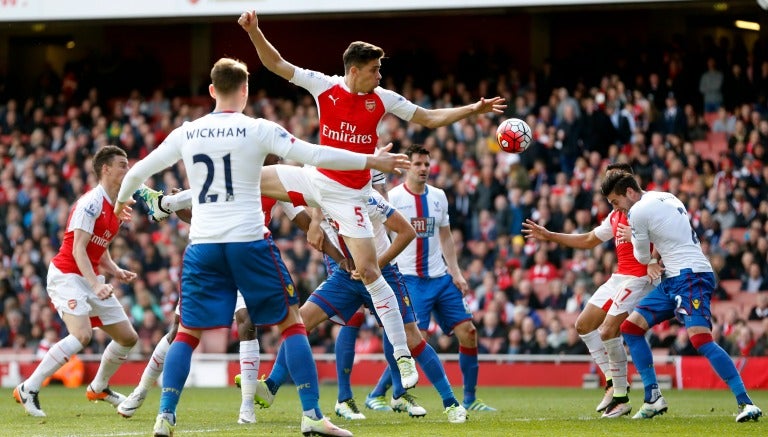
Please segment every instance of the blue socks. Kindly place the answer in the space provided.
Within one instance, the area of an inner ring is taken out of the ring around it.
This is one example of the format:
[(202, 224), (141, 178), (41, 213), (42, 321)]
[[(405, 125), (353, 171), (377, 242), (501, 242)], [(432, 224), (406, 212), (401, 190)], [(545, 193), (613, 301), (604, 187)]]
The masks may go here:
[(438, 392), (443, 402), (445, 408), (459, 404), (454, 394), (438, 356), (432, 347), (423, 340), (421, 344), (415, 348), (412, 352), (415, 359), (419, 364), (422, 370)]
[(338, 402), (347, 400), (353, 397), (350, 380), (351, 380), (351, 373), (355, 355), (355, 344), (359, 329), (358, 327), (343, 326), (340, 330), (335, 343), (336, 365), (338, 384)]
[(199, 342), (199, 340), (193, 336), (182, 332), (177, 334), (176, 338), (170, 346), (166, 355), (165, 366), (166, 371), (163, 372), (163, 385), (160, 402), (159, 413), (166, 413), (175, 414), (178, 403), (190, 370), (192, 352)]
[(751, 404), (753, 403), (747, 394), (743, 381), (729, 355), (716, 343), (711, 341), (701, 345), (698, 349), (699, 353), (707, 358), (715, 371), (725, 383), (726, 382), (732, 392), (736, 397), (738, 404)]
[(306, 334), (306, 330), (303, 324), (297, 324), (285, 329), (282, 334), (284, 338), (281, 348), (285, 354), (285, 358), (290, 375), (296, 385), (304, 414), (315, 420), (324, 417), (319, 407), (319, 391), (317, 370)]
[(463, 402), (465, 406), (469, 405), (476, 400), (476, 388), (478, 379), (479, 367), (477, 353), (477, 348), (469, 348), (461, 346), (459, 348), (459, 366), (463, 376), (464, 392), (464, 398)]

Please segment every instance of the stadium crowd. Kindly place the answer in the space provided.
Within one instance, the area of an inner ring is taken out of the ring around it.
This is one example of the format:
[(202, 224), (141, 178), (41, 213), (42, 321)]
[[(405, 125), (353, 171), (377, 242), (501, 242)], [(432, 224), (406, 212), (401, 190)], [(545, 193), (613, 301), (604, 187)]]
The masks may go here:
[[(589, 232), (611, 211), (599, 190), (600, 180), (608, 163), (629, 161), (645, 189), (670, 191), (687, 203), (691, 222), (721, 281), (713, 307), (715, 338), (734, 356), (768, 356), (768, 60), (738, 44), (721, 41), (692, 52), (671, 43), (642, 65), (608, 65), (597, 80), (575, 80), (549, 62), (527, 76), (490, 58), (461, 63), (454, 74), (436, 78), (393, 73), (382, 82), (426, 109), (471, 103), (481, 96), (503, 95), (510, 104), (504, 117), (479, 116), (432, 131), (388, 117), (381, 143), (393, 142), (400, 151), (416, 142), (432, 151), (431, 183), (446, 190), (460, 263), (472, 290), (467, 299), (477, 324), (481, 354), (584, 354), (588, 352), (572, 325), (593, 291), (615, 270), (616, 259), (611, 241), (588, 252), (522, 238), (521, 223), (528, 217), (556, 232)], [(106, 144), (120, 145), (134, 162), (156, 147), (173, 128), (210, 110), (211, 99), (167, 94), (162, 88), (106, 98), (72, 68), (61, 79), (50, 71), (41, 79), (39, 95), (20, 98), (0, 91), (0, 302), (0, 348), (42, 352), (65, 334), (63, 324), (48, 302), (45, 290), (46, 269), (60, 242), (71, 204), (97, 182), (89, 168), (94, 151)], [(148, 219), (141, 203), (136, 205), (132, 221), (111, 244), (112, 258), (141, 278), (130, 285), (113, 283), (140, 337), (137, 355), (148, 356), (167, 328), (177, 302), (181, 260), (189, 227), (174, 216), (158, 224)], [(293, 91), (279, 95), (258, 86), (245, 113), (280, 123), (296, 136), (316, 142), (318, 122), (316, 106), (310, 96)], [(303, 299), (326, 278), (321, 254), (307, 246), (305, 235), (277, 211), (270, 225)], [(534, 143), (519, 156), (500, 152), (494, 135), (499, 120), (511, 117), (525, 119), (534, 131)], [(696, 354), (685, 333), (673, 322), (652, 331), (651, 344), (664, 354)], [(185, 185), (184, 168), (178, 165), (147, 184), (166, 192)], [(309, 336), (315, 352), (332, 352), (335, 327), (328, 322)], [(367, 326), (358, 343), (358, 352), (381, 352), (381, 341), (375, 338), (377, 327)], [(437, 352), (457, 352), (458, 344), (452, 336), (436, 335), (431, 340)], [(262, 352), (275, 353), (280, 339), (274, 331), (260, 332)], [(727, 143), (717, 155), (701, 149), (714, 132)], [(88, 351), (102, 353), (108, 339), (98, 329)], [(237, 332), (233, 328), (229, 350), (237, 346)], [(390, 175), (389, 187), (399, 183), (397, 175)]]

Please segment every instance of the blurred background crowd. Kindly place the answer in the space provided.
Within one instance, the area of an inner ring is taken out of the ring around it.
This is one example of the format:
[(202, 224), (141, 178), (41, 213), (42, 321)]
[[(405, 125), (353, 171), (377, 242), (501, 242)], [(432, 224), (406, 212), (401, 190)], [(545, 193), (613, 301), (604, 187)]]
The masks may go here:
[[(432, 151), (431, 183), (447, 191), (453, 232), (462, 268), (472, 290), (466, 297), (478, 329), (481, 354), (587, 354), (573, 326), (576, 315), (617, 266), (612, 241), (590, 250), (576, 250), (522, 238), (521, 223), (529, 218), (555, 232), (590, 232), (611, 210), (598, 189), (607, 164), (628, 161), (645, 189), (670, 191), (687, 203), (691, 222), (721, 281), (712, 306), (715, 338), (734, 356), (768, 355), (768, 161), (768, 60), (755, 48), (724, 39), (704, 41), (693, 51), (671, 41), (638, 62), (610, 65), (593, 80), (580, 80), (561, 65), (547, 62), (532, 71), (500, 70), (494, 57), (468, 52), (450, 75), (429, 76), (429, 69), (388, 75), (388, 65), (398, 65), (398, 59), (385, 59), (382, 85), (429, 109), (472, 103), (481, 97), (504, 96), (510, 105), (503, 117), (476, 116), (433, 131), (388, 117), (383, 125), (381, 143), (394, 142), (396, 151), (418, 142)], [(49, 303), (44, 289), (48, 264), (59, 248), (70, 207), (78, 197), (97, 183), (89, 167), (94, 152), (106, 143), (123, 146), (132, 162), (149, 154), (175, 126), (209, 112), (212, 100), (205, 96), (187, 96), (164, 88), (106, 97), (80, 66), (60, 77), (50, 70), (40, 77), (38, 95), (15, 96), (0, 84), (0, 345), (18, 351), (43, 351), (65, 334), (63, 324)], [(181, 261), (189, 227), (174, 216), (158, 224), (148, 219), (143, 205), (138, 204), (131, 221), (109, 247), (114, 260), (140, 277), (131, 285), (119, 284), (119, 296), (141, 338), (135, 354), (148, 356), (172, 319), (177, 300)], [(313, 98), (293, 88), (276, 93), (253, 81), (253, 97), (245, 113), (280, 123), (297, 136), (316, 143), (318, 120)], [(303, 300), (325, 279), (322, 256), (308, 246), (304, 235), (277, 210), (270, 225)], [(499, 151), (494, 134), (500, 120), (512, 117), (525, 119), (534, 131), (534, 142), (526, 152), (515, 156)], [(680, 326), (668, 322), (650, 331), (650, 340), (658, 353), (696, 354)], [(184, 168), (179, 164), (147, 184), (165, 191), (185, 186)], [(336, 328), (328, 322), (309, 336), (315, 352), (332, 352)], [(382, 352), (377, 327), (367, 324), (358, 343), (358, 352)], [(458, 342), (436, 330), (431, 340), (438, 352), (457, 352)], [(260, 333), (262, 352), (274, 352), (280, 338), (268, 328)], [(107, 340), (98, 330), (88, 351), (100, 354)], [(238, 347), (234, 328), (226, 343), (210, 348), (233, 351)], [(396, 175), (389, 175), (389, 188), (401, 182)]]

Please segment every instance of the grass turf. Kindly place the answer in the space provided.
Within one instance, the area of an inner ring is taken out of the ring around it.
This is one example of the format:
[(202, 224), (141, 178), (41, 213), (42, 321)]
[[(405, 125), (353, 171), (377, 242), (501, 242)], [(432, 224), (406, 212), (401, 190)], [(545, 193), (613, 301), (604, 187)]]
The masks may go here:
[[(368, 387), (354, 387), (355, 398), (368, 420), (349, 422), (335, 416), (333, 409), (336, 391), (335, 386), (321, 386), (321, 407), (334, 423), (350, 430), (357, 436), (462, 436), (647, 436), (651, 435), (700, 436), (711, 435), (768, 436), (768, 416), (759, 422), (735, 423), (736, 405), (730, 391), (667, 390), (664, 394), (669, 403), (669, 413), (651, 420), (631, 420), (627, 417), (602, 421), (594, 409), (602, 396), (601, 390), (546, 388), (481, 388), (478, 393), (484, 401), (500, 411), (489, 413), (470, 412), (468, 423), (457, 425), (448, 423), (436, 392), (423, 382), (412, 392), (429, 413), (422, 419), (412, 419), (405, 414), (374, 412), (363, 406)], [(21, 406), (14, 402), (9, 388), (0, 390), (4, 404), (0, 411), (0, 427), (4, 436), (130, 436), (151, 435), (161, 392), (155, 387), (142, 408), (131, 420), (120, 417), (108, 403), (89, 403), (85, 397), (85, 387), (74, 390), (52, 385), (43, 389), (40, 396), (41, 406), (48, 416), (44, 418), (27, 417)], [(179, 408), (176, 435), (235, 436), (267, 435), (272, 436), (300, 436), (300, 403), (293, 387), (283, 386), (272, 408), (257, 411), (257, 424), (237, 425), (240, 400), (239, 390), (235, 388), (185, 388)], [(768, 391), (751, 391), (751, 397), (760, 408), (768, 408)], [(632, 392), (633, 415), (642, 403), (641, 393)], [(132, 389), (127, 387), (112, 387), (126, 395)], [(461, 389), (456, 386), (455, 391), (460, 397)]]

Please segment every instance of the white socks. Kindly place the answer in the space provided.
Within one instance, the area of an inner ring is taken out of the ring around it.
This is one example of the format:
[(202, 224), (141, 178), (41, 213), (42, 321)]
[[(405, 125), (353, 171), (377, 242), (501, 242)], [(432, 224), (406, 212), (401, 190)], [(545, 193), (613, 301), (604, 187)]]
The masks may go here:
[(157, 344), (148, 363), (143, 372), (140, 382), (136, 389), (138, 391), (146, 392), (152, 388), (155, 384), (163, 370), (166, 355), (170, 346), (166, 334)]
[(606, 381), (612, 379), (608, 363), (608, 355), (605, 347), (600, 337), (600, 334), (598, 330), (594, 330), (584, 335), (579, 335), (586, 345), (594, 361), (603, 373), (605, 375)]
[(626, 396), (628, 387), (627, 370), (627, 358), (626, 351), (623, 344), (623, 339), (620, 337), (616, 337), (603, 342), (609, 358), (609, 370), (612, 377), (614, 392), (614, 397)]
[(403, 322), (398, 303), (393, 290), (387, 283), (381, 275), (373, 282), (366, 285), (366, 287), (371, 296), (374, 308), (394, 349), (393, 356), (397, 359), (403, 356), (410, 356), (410, 352), (407, 346), (406, 336)]
[(100, 392), (107, 388), (109, 380), (119, 367), (122, 364), (126, 361), (132, 346), (123, 346), (113, 340), (108, 345), (103, 353), (100, 365), (96, 375), (94, 379), (91, 383), (91, 387), (94, 392)]
[(240, 341), (239, 346), (240, 376), (241, 374), (241, 392), (242, 398), (241, 411), (253, 411), (254, 407), (254, 399), (258, 377), (258, 373), (260, 362), (260, 348), (258, 339), (246, 341)]
[(52, 346), (46, 354), (31, 376), (24, 382), (26, 390), (39, 391), (42, 384), (45, 379), (52, 375), (68, 361), (71, 356), (82, 350), (83, 346), (77, 338), (70, 334)]

